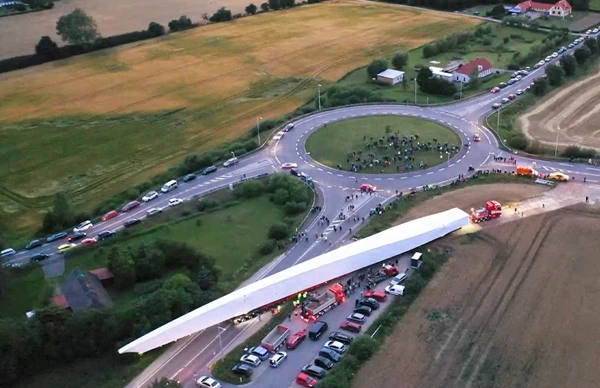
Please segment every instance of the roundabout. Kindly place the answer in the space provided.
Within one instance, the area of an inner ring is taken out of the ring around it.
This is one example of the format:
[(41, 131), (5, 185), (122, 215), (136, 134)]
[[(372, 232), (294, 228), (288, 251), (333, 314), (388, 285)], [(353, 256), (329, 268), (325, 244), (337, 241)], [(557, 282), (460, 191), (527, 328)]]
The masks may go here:
[(306, 146), (307, 153), (318, 162), (327, 166), (343, 170), (366, 174), (411, 172), (417, 170), (423, 170), (444, 163), (448, 163), (462, 147), (460, 137), (450, 129), (436, 122), (413, 117), (393, 116), (375, 116), (344, 120), (331, 124), (314, 133), (307, 139)]

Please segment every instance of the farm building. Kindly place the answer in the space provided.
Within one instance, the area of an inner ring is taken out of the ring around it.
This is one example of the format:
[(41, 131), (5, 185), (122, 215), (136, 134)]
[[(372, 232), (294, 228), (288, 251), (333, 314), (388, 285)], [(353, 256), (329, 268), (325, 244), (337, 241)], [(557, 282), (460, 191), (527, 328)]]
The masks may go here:
[(113, 278), (112, 274), (107, 268), (95, 270), (98, 275), (91, 272), (93, 271), (86, 272), (76, 269), (71, 272), (61, 285), (62, 294), (57, 295), (53, 298), (53, 302), (60, 307), (76, 312), (82, 310), (109, 307), (112, 306), (112, 301), (103, 285), (103, 281), (109, 281)]
[(433, 66), (429, 68), (432, 72), (434, 77), (443, 79), (447, 81), (453, 81), (453, 74), (448, 72), (444, 71), (444, 69), (439, 67), (433, 67)]
[(402, 82), (404, 77), (404, 72), (391, 69), (387, 69), (377, 75), (377, 82), (390, 85), (395, 85)]
[(572, 8), (570, 4), (565, 0), (561, 0), (554, 4), (544, 3), (529, 1), (522, 2), (507, 11), (516, 15), (522, 14), (531, 11), (536, 12), (540, 12), (546, 14), (550, 16), (561, 17), (563, 18), (571, 14)]
[(486, 58), (478, 58), (461, 66), (453, 72), (453, 80), (458, 82), (465, 83), (470, 82), (473, 75), (476, 71), (478, 78), (483, 78), (493, 73), (493, 69), (492, 65)]

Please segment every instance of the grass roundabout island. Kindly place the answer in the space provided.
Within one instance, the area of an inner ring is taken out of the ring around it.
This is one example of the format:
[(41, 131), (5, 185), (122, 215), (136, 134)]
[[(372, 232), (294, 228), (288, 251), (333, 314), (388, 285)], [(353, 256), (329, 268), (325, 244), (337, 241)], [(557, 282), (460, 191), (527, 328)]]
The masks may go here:
[(460, 138), (454, 131), (433, 121), (410, 117), (409, 116), (373, 116), (339, 121), (318, 130), (307, 139), (306, 150), (313, 159), (327, 166), (347, 171), (378, 174), (410, 172), (435, 166), (446, 162), (456, 154), (462, 146)]

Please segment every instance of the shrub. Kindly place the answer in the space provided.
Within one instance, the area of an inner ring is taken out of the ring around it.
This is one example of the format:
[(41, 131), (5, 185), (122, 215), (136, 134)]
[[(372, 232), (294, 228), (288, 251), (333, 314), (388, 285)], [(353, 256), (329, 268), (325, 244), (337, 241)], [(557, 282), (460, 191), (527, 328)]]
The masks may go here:
[[(355, 356), (359, 363), (363, 363), (371, 358), (377, 350), (378, 345), (375, 340), (368, 336), (361, 336), (354, 340), (350, 348), (349, 354)], [(415, 275), (410, 278), (412, 279)]]
[(287, 225), (283, 223), (277, 223), (272, 225), (269, 229), (268, 235), (270, 239), (279, 240), (285, 239), (289, 234), (289, 229)]
[(265, 255), (271, 254), (275, 249), (277, 245), (276, 241), (272, 239), (270, 239), (261, 246), (259, 250), (260, 254)]
[(242, 183), (235, 188), (234, 194), (239, 198), (256, 198), (263, 194), (265, 188), (263, 183), (257, 180), (253, 180)]
[(565, 148), (560, 154), (565, 157), (582, 158), (588, 159), (596, 157), (597, 153), (594, 149), (583, 148), (575, 145), (572, 145)]
[(198, 212), (202, 212), (211, 209), (218, 207), (220, 205), (219, 201), (216, 200), (211, 198), (204, 198), (197, 202), (196, 208)]

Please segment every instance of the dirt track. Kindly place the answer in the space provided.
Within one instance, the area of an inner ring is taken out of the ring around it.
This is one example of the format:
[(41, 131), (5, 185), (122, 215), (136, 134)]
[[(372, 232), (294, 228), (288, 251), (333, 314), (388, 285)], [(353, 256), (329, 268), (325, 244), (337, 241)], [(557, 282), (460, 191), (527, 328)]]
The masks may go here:
[[(596, 302), (600, 296), (600, 262), (596, 259), (600, 247), (600, 209), (590, 205), (580, 205), (487, 228), (479, 233), (452, 237), (438, 242), (439, 247), (453, 247), (454, 252), (448, 263), (427, 287), (375, 357), (360, 370), (353, 387), (391, 386), (396, 387), (466, 387), (470, 388), (511, 387), (596, 387), (600, 372), (596, 366), (600, 360), (600, 332), (596, 329), (600, 324), (600, 305)], [(534, 196), (525, 187), (521, 194)], [(462, 201), (458, 206), (463, 207), (468, 201)], [(471, 200), (478, 195), (471, 192)]]
[(517, 126), (531, 139), (536, 139), (545, 144), (555, 146), (558, 128), (560, 128), (559, 143), (561, 147), (575, 144), (600, 150), (600, 93), (599, 89), (600, 83), (600, 67), (594, 74), (579, 81), (563, 88), (545, 98), (531, 110), (517, 119)]

